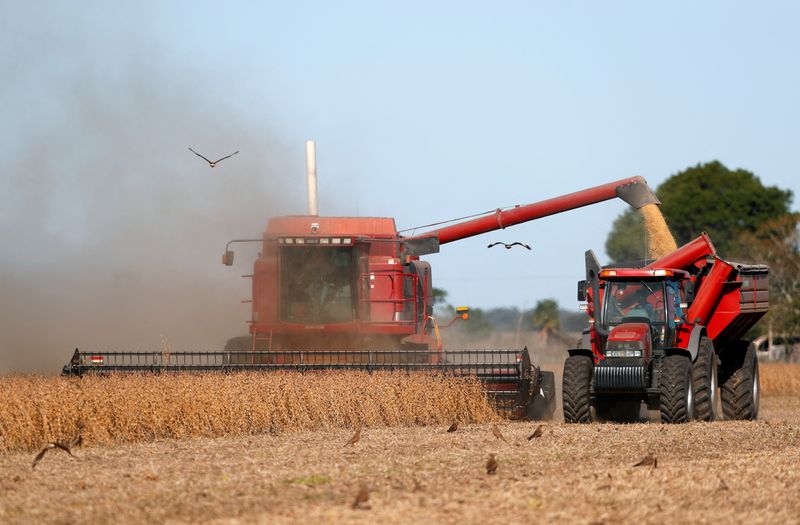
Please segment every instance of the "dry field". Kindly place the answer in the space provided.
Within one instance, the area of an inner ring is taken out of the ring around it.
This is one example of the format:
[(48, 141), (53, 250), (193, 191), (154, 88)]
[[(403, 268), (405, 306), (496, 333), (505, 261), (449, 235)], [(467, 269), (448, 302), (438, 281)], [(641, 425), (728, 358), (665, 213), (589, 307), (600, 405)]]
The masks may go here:
[[(353, 431), (331, 427), (254, 435), (233, 435), (216, 438), (155, 439), (147, 442), (82, 447), (71, 457), (59, 451), (49, 452), (35, 470), (31, 470), (32, 452), (10, 452), (0, 455), (0, 523), (106, 523), (110, 522), (229, 523), (286, 523), (309, 522), (344, 523), (523, 523), (538, 522), (603, 523), (721, 522), (800, 523), (800, 472), (796, 467), (800, 459), (800, 366), (770, 365), (762, 369), (764, 395), (760, 421), (700, 423), (671, 426), (656, 424), (570, 426), (555, 422), (543, 424), (543, 437), (527, 441), (536, 424), (499, 422), (507, 443), (492, 436), (491, 423), (463, 424), (455, 433), (446, 433), (446, 424), (403, 426), (365, 426), (359, 443), (343, 447)], [(370, 489), (366, 508), (351, 508), (361, 483)], [(485, 474), (487, 454), (496, 453), (499, 465), (496, 476)], [(658, 459), (656, 468), (632, 466), (649, 453)]]

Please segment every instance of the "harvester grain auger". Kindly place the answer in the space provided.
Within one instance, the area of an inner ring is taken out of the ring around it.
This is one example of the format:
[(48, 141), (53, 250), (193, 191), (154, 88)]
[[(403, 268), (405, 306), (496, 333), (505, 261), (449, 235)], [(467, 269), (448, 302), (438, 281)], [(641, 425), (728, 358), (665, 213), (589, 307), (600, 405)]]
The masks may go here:
[[(659, 202), (642, 177), (629, 178), (538, 202), (497, 211), (414, 236), (402, 236), (391, 217), (327, 217), (316, 215), (316, 162), (309, 154), (309, 210), (307, 215), (271, 217), (261, 238), (254, 240), (262, 246), (252, 276), (252, 313), (249, 336), (231, 339), (221, 353), (118, 353), (77, 351), (64, 373), (136, 370), (296, 370), (305, 371), (337, 369), (436, 371), (452, 374), (477, 376), (499, 408), (507, 410), (514, 417), (550, 417), (556, 404), (553, 374), (536, 368), (527, 349), (443, 350), (436, 320), (433, 316), (433, 290), (431, 266), (419, 256), (438, 252), (441, 245), (618, 197), (636, 208)], [(232, 243), (252, 240), (230, 241), (223, 257), (223, 264), (233, 264)]]
[(563, 379), (563, 406), (565, 421), (569, 423), (589, 422), (596, 419), (637, 420), (643, 401), (651, 410), (659, 410), (662, 422), (679, 423), (694, 420), (710, 421), (723, 417), (727, 419), (755, 419), (758, 415), (760, 391), (758, 363), (753, 345), (742, 337), (769, 310), (768, 267), (731, 262), (719, 258), (706, 233), (670, 254), (649, 264), (635, 267), (600, 267), (592, 251), (586, 252), (586, 280), (579, 282), (578, 299), (586, 302), (589, 324), (578, 348), (571, 349), (565, 363)]

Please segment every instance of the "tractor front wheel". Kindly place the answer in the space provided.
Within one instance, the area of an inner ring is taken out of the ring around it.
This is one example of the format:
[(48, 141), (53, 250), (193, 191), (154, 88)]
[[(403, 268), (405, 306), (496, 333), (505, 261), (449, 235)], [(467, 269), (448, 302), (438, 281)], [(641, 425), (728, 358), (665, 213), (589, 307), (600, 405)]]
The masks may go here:
[(666, 356), (662, 362), (662, 368), (660, 378), (660, 406), (661, 422), (666, 423), (684, 423), (692, 420), (694, 408), (694, 392), (692, 378), (692, 363), (688, 356), (677, 354)]
[(585, 355), (572, 355), (566, 359), (563, 372), (562, 390), (564, 419), (566, 423), (589, 423), (591, 419), (590, 410), (590, 384), (594, 365), (592, 357)]

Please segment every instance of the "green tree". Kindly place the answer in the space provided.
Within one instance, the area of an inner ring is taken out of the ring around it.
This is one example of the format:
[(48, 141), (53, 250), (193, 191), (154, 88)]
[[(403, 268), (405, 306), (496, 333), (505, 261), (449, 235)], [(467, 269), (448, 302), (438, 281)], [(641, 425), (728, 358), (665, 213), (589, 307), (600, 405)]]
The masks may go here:
[[(738, 241), (740, 255), (748, 262), (767, 264), (770, 268), (769, 282), (770, 310), (767, 317), (775, 333), (783, 335), (800, 335), (800, 214), (794, 213), (765, 223), (754, 233), (744, 233)], [(762, 324), (760, 331), (765, 330)]]
[[(746, 233), (755, 233), (763, 223), (788, 214), (793, 192), (773, 186), (764, 186), (754, 173), (742, 169), (730, 170), (717, 160), (689, 168), (670, 177), (655, 190), (662, 203), (661, 210), (679, 246), (691, 240), (704, 231), (708, 232), (719, 253), (727, 257), (736, 256), (736, 239)], [(606, 251), (614, 262), (642, 259), (645, 248), (645, 238), (639, 213), (633, 210), (627, 210), (615, 221), (606, 243)]]
[(538, 301), (532, 312), (532, 318), (533, 328), (541, 331), (545, 333), (557, 333), (560, 329), (560, 314), (558, 304), (554, 299), (545, 299)]

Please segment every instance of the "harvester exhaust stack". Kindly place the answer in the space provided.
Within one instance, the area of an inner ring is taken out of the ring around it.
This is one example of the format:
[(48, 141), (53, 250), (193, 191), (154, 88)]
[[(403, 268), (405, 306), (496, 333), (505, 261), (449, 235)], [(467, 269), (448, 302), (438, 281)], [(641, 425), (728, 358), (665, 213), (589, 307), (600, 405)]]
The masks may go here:
[(307, 181), (308, 203), (308, 214), (314, 216), (318, 215), (317, 196), (317, 182), (316, 159), (316, 154), (315, 141), (306, 141), (306, 163)]

